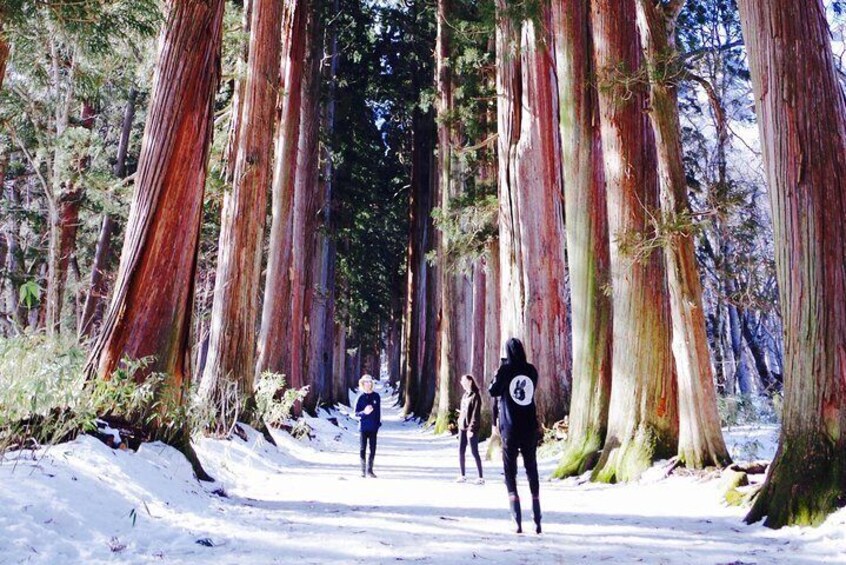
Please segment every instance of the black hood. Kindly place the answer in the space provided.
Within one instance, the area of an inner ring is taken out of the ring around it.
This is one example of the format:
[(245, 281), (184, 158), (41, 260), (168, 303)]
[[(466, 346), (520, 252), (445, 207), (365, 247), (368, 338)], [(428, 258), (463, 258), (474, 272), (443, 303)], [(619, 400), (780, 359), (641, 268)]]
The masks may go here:
[(506, 348), (507, 362), (514, 366), (523, 366), (527, 364), (526, 356), (523, 345), (519, 339), (515, 338), (510, 338), (506, 344)]

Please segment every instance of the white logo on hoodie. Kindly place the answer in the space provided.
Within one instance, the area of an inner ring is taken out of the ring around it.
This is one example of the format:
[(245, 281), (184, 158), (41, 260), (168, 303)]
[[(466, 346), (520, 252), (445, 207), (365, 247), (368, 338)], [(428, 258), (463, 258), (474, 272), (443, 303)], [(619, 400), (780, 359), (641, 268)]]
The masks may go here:
[(509, 387), (509, 393), (513, 401), (520, 406), (529, 406), (533, 401), (534, 391), (534, 387), (533, 383), (529, 377), (525, 375), (516, 375), (511, 381)]

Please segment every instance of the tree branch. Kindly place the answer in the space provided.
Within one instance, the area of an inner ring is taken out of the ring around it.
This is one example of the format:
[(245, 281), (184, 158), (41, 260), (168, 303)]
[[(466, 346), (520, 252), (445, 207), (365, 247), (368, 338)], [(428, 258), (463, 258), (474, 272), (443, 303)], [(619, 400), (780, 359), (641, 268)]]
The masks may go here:
[(699, 49), (695, 49), (680, 55), (681, 61), (686, 61), (703, 55), (709, 53), (717, 53), (733, 49), (744, 45), (743, 40), (738, 40), (725, 44), (715, 48), (709, 47), (704, 47)]

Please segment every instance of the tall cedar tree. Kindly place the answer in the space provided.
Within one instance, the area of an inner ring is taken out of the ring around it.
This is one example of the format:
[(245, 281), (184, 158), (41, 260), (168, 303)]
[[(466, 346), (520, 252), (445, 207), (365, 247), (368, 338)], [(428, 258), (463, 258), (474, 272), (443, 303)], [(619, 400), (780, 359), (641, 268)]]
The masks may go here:
[[(329, 143), (321, 143), (320, 154), (320, 174), (315, 203), (315, 222), (308, 245), (311, 250), (309, 269), (313, 272), (314, 282), (309, 288), (310, 295), (309, 330), (307, 348), (305, 378), (310, 387), (310, 396), (306, 399), (307, 407), (311, 408), (319, 402), (330, 405), (343, 396), (336, 398), (333, 377), (340, 379), (340, 374), (333, 374), (335, 315), (335, 292), (336, 252), (335, 241), (332, 235), (334, 218), (332, 212), (334, 181), (333, 155)], [(336, 102), (337, 91), (336, 84), (339, 63), (337, 27), (331, 27), (325, 35), (320, 77), (325, 85), (325, 94), (320, 113), (321, 136), (325, 139), (331, 139), (335, 128)], [(339, 0), (334, 0), (330, 7), (335, 14), (339, 11)]]
[(767, 478), (746, 520), (751, 523), (766, 516), (766, 526), (820, 524), (830, 512), (846, 503), (846, 304), (846, 164), (846, 107), (831, 47), (823, 0), (775, 0), (768, 2), (740, 0), (741, 21), (748, 51), (772, 211), (785, 342), (784, 411), (779, 447)]
[(595, 465), (605, 437), (611, 388), (611, 301), (604, 289), (608, 283), (610, 266), (607, 210), (596, 89), (591, 85), (592, 69), (592, 48), (588, 0), (565, 0), (553, 3), (553, 25), (560, 109), (559, 122), (562, 144), (562, 167), (564, 179), (567, 244), (572, 306), (573, 350), (573, 395), (570, 414), (568, 444), (555, 475), (561, 477), (580, 474)]
[(296, 174), (294, 186), (292, 227), (291, 300), (290, 313), (292, 322), (289, 335), (285, 337), (290, 341), (290, 385), (296, 388), (310, 386), (306, 404), (311, 411), (316, 405), (315, 391), (308, 380), (307, 351), (311, 333), (311, 307), (314, 297), (315, 274), (311, 265), (315, 239), (318, 230), (319, 166), (318, 158), (320, 126), (319, 112), (320, 76), (322, 13), (319, 9), (319, 0), (310, 3), (305, 39), (305, 57), (302, 90), (299, 136), (296, 161)]
[(635, 17), (635, 0), (596, 0), (592, 6), (592, 21), (600, 107), (603, 152), (607, 185), (608, 220), (611, 239), (611, 276), (613, 315), (612, 385), (607, 436), (602, 455), (592, 478), (604, 482), (620, 482), (635, 479), (657, 459), (674, 455), (678, 444), (677, 390), (670, 344), (670, 328), (665, 269), (661, 249), (655, 249), (644, 259), (637, 260), (626, 252), (624, 242), (635, 234), (647, 239), (653, 237), (648, 214), (658, 208), (658, 185), (655, 143), (646, 115), (647, 99), (642, 89), (628, 90), (629, 78), (640, 68), (640, 52)]
[[(219, 78), (224, 0), (180, 0), (170, 3), (161, 38), (151, 101), (139, 161), (136, 184), (113, 299), (100, 336), (93, 348), (88, 363), (89, 372), (108, 380), (124, 359), (152, 358), (151, 364), (134, 376), (140, 383), (152, 372), (165, 373), (167, 386), (160, 392), (166, 405), (180, 405), (185, 402), (190, 382), (190, 330), (201, 215), (209, 147), (212, 133), (213, 101)], [(191, 451), (186, 433), (175, 439), (185, 451)], [(198, 462), (194, 461), (198, 475), (204, 476)]]
[(497, 71), (499, 191), (499, 233), (501, 289), (501, 342), (515, 336), (523, 341), (530, 361), (536, 365), (540, 376), (536, 398), (539, 419), (548, 426), (569, 412), (571, 367), (570, 329), (567, 308), (565, 241), (560, 151), (553, 59), (544, 31), (549, 29), (550, 8), (548, 2), (538, 2), (537, 13), (514, 13), (506, 0), (497, 0), (498, 11), (496, 37)]
[(228, 427), (237, 415), (224, 409), (239, 405), (227, 397), (234, 393), (238, 400), (245, 397), (247, 405), (239, 408), (250, 419), (255, 375), (255, 331), (258, 308), (259, 288), (268, 186), (272, 175), (274, 121), (278, 89), (281, 40), (282, 4), (276, 0), (255, 0), (252, 6), (248, 60), (241, 112), (240, 131), (236, 137), (237, 147), (232, 189), (224, 196), (208, 354), (200, 390), (201, 396), (212, 405), (217, 413), (219, 425)]
[[(432, 217), (437, 191), (435, 168), (436, 129), (433, 109), (424, 109), (415, 101), (411, 113), (411, 163), (408, 214), (409, 218), (408, 242), (406, 250), (407, 270), (404, 322), (404, 350), (403, 354), (404, 414), (425, 418), (429, 416), (434, 404), (436, 364), (436, 337), (438, 281), (438, 267), (427, 260), (427, 254), (433, 250), (436, 238)], [(418, 68), (411, 74), (412, 90), (416, 97), (429, 85), (425, 63), (423, 57), (417, 56), (413, 58)], [(432, 49), (430, 36), (421, 29), (413, 33), (417, 49)], [(423, 2), (417, 1), (413, 7), (415, 24), (420, 17)]]
[(701, 469), (707, 466), (723, 467), (731, 461), (722, 436), (717, 406), (702, 300), (702, 291), (694, 247), (692, 218), (688, 200), (688, 190), (683, 159), (677, 88), (677, 60), (674, 37), (676, 20), (684, 2), (676, 0), (667, 4), (657, 4), (652, 0), (637, 0), (637, 18), (649, 81), (649, 115), (656, 141), (657, 150), (662, 223), (670, 226), (668, 241), (664, 249), (669, 290), (672, 327), (672, 345), (678, 382), (679, 400), (679, 460), (689, 467)]
[[(449, 423), (457, 408), (460, 396), (459, 377), (472, 369), (471, 349), (472, 345), (472, 288), (468, 276), (442, 266), (439, 270), (440, 291), (438, 337), (438, 383), (435, 402), (437, 409), (435, 428), (437, 434), (447, 430)], [(461, 141), (459, 126), (456, 122), (455, 75), (450, 58), (452, 54), (451, 26), (454, 16), (450, 0), (438, 0), (437, 36), (435, 53), (438, 126), (437, 164), (438, 194), (442, 211), (448, 211), (454, 199), (461, 197), (465, 192), (464, 172), (456, 151), (460, 147)], [(444, 258), (448, 235), (440, 232), (437, 236), (440, 257)]]
[(293, 382), (290, 363), (290, 327), (293, 322), (291, 315), (291, 275), (293, 220), (294, 186), (298, 172), (297, 164), (297, 148), (299, 144), (302, 107), (302, 88), (305, 59), (305, 42), (310, 4), (309, 0), (285, 0), (286, 20), (291, 22), (283, 40), (281, 110), (276, 132), (274, 173), (272, 183), (272, 218), (269, 236), (267, 272), (265, 282), (262, 316), (257, 348), (256, 374), (270, 371), (288, 375), (288, 384), (293, 387), (302, 387), (304, 382)]

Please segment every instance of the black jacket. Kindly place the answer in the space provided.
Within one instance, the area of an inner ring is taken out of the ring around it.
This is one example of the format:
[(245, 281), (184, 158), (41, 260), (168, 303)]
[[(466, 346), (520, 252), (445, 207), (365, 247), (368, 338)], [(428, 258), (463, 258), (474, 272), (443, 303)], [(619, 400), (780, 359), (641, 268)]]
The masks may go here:
[(537, 371), (534, 366), (526, 362), (521, 343), (516, 340), (509, 340), (507, 347), (508, 356), (498, 370), (489, 388), (490, 395), (495, 398), (495, 406), (500, 434), (505, 442), (512, 438), (522, 441), (536, 436), (538, 425), (534, 396), (538, 379)]
[(471, 391), (466, 393), (461, 397), (458, 425), (460, 430), (469, 430), (475, 433), (479, 432), (481, 421), (481, 402), (480, 395), (476, 392)]

